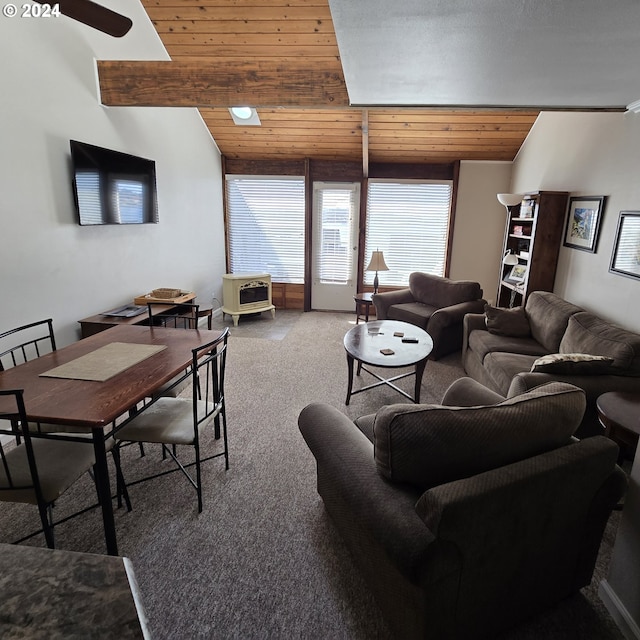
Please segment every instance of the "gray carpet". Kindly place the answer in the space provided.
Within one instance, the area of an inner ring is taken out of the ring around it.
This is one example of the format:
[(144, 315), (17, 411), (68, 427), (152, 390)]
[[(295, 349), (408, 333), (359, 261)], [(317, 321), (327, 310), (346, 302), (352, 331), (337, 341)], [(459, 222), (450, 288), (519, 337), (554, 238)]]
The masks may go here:
[[(208, 462), (204, 469), (204, 513), (197, 515), (195, 491), (176, 473), (131, 488), (132, 513), (120, 509), (115, 515), (121, 553), (132, 559), (153, 639), (209, 638), (279, 638), (386, 639), (390, 637), (381, 616), (323, 508), (315, 489), (315, 464), (297, 429), (297, 416), (304, 405), (318, 400), (333, 404), (353, 418), (374, 411), (382, 405), (404, 400), (387, 387), (355, 395), (349, 407), (345, 407), (346, 365), (342, 339), (355, 320), (351, 314), (278, 312), (275, 321), (268, 315), (242, 320), (231, 332), (227, 370), (227, 402), (231, 467), (226, 473), (221, 459)], [(608, 527), (597, 571), (591, 586), (573, 598), (504, 636), (503, 640), (579, 638), (616, 639), (622, 638), (597, 596), (598, 581), (605, 575), (619, 515), (614, 514)], [(100, 553), (105, 549), (98, 511), (56, 528), (58, 548)], [(422, 392), (422, 402), (438, 401), (449, 384), (463, 374), (457, 354), (427, 365)], [(33, 507), (4, 504), (0, 506), (0, 542), (9, 542), (38, 522)], [(135, 447), (129, 447), (123, 454), (124, 471), (128, 480), (165, 465), (156, 449), (148, 448), (146, 458), (140, 458)], [(91, 481), (86, 477), (63, 497), (56, 508), (59, 514), (93, 497)], [(210, 450), (219, 445), (209, 437), (204, 446)], [(43, 547), (40, 536), (30, 543)]]

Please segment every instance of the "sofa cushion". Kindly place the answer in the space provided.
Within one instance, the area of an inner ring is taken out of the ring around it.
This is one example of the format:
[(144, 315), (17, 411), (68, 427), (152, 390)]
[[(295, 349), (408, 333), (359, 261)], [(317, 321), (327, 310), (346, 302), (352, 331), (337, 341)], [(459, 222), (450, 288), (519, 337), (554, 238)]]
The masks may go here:
[(417, 326), (425, 330), (432, 314), (437, 310), (434, 306), (417, 302), (394, 304), (388, 308), (387, 315), (387, 319), (406, 322)]
[[(525, 306), (525, 312), (528, 318), (533, 338), (545, 348), (547, 353), (555, 353), (559, 351), (560, 343), (566, 330), (569, 318), (574, 314), (583, 310), (581, 308), (566, 301), (551, 292), (535, 291), (528, 296)], [(580, 351), (580, 349), (573, 349), (573, 351)]]
[(448, 307), (463, 302), (481, 299), (483, 293), (479, 283), (465, 280), (455, 280), (420, 272), (410, 273), (409, 282), (409, 288), (415, 300), (438, 308)]
[(540, 372), (564, 375), (600, 375), (609, 373), (613, 359), (609, 357), (578, 353), (571, 353), (559, 354), (549, 354), (535, 360), (531, 368), (531, 372)]
[(580, 312), (571, 317), (565, 335), (562, 340), (559, 349), (559, 353), (569, 353), (576, 352), (606, 356), (613, 358), (611, 373), (622, 373), (634, 375), (640, 375), (640, 335), (623, 329), (588, 312)]
[(505, 352), (492, 352), (486, 356), (483, 365), (487, 374), (499, 392), (506, 396), (514, 376), (524, 371), (529, 372), (534, 362), (537, 358), (533, 355)]
[(468, 348), (475, 352), (482, 363), (488, 353), (497, 352), (503, 352), (527, 354), (539, 357), (548, 353), (548, 351), (531, 337), (521, 338), (506, 336), (500, 336), (484, 330), (475, 330), (470, 333), (468, 340)]
[(486, 319), (487, 330), (491, 333), (498, 335), (513, 337), (527, 337), (531, 335), (530, 326), (523, 307), (507, 308), (494, 307), (487, 304), (484, 308)]
[(423, 490), (441, 484), (469, 476), (554, 449), (567, 443), (582, 419), (585, 407), (584, 393), (576, 387), (564, 383), (552, 382), (493, 406), (473, 407), (446, 407), (439, 405), (415, 405), (399, 404), (383, 407), (377, 412), (374, 425), (374, 452), (377, 468), (382, 475), (391, 481), (409, 483)]

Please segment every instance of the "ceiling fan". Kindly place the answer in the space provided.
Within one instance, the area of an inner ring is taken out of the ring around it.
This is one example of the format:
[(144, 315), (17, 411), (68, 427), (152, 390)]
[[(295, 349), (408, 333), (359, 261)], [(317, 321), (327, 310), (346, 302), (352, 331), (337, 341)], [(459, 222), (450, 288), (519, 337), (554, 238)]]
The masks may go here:
[[(98, 30), (114, 37), (122, 37), (132, 28), (132, 19), (111, 10), (90, 0), (53, 0), (59, 7), (60, 13)], [(40, 4), (54, 4), (43, 0), (34, 0)]]

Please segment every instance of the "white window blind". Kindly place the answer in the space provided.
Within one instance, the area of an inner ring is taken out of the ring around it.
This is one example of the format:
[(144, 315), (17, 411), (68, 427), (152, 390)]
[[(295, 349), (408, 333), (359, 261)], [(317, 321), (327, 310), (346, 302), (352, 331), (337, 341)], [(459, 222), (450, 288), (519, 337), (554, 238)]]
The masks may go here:
[(112, 209), (117, 217), (117, 221), (123, 223), (143, 223), (145, 214), (148, 209), (148, 205), (149, 191), (145, 175), (135, 176), (130, 175), (124, 176), (114, 175), (110, 177), (110, 185), (109, 195), (112, 201)]
[(227, 216), (230, 268), (232, 273), (253, 272), (270, 273), (273, 282), (288, 283), (304, 283), (305, 198), (304, 177), (240, 176), (228, 175), (226, 179)]
[(104, 219), (103, 204), (101, 198), (101, 192), (100, 185), (101, 179), (100, 172), (96, 170), (77, 170), (75, 176), (79, 209), (84, 212), (86, 219), (86, 224), (100, 224)]
[(619, 238), (615, 252), (615, 257), (613, 267), (618, 270), (631, 274), (640, 274), (640, 243), (638, 239), (640, 238), (640, 218), (627, 214), (619, 220)]
[(352, 224), (356, 215), (357, 185), (344, 185), (315, 182), (314, 187), (314, 216), (315, 220), (314, 267), (314, 275), (321, 283), (342, 284), (350, 284), (352, 280), (354, 252), (351, 247), (352, 243)]
[[(452, 181), (401, 181), (370, 179), (368, 183), (367, 220), (364, 268), (368, 265), (373, 251), (382, 250), (389, 270), (378, 272), (380, 285), (407, 285), (410, 273), (418, 271), (444, 276), (452, 190)], [(364, 284), (372, 284), (376, 273), (364, 271)]]

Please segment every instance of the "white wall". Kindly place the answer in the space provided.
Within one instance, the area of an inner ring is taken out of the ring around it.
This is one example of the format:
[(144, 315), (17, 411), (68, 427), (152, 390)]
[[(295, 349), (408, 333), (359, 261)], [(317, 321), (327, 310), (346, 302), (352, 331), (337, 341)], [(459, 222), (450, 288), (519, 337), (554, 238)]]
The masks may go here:
[[(608, 272), (619, 212), (623, 210), (640, 210), (640, 182), (637, 177), (640, 164), (640, 115), (615, 113), (543, 113), (539, 117), (514, 164), (512, 192), (521, 192), (541, 189), (570, 191), (572, 195), (606, 195), (608, 199), (602, 222), (597, 252), (593, 254), (565, 247), (561, 250), (554, 292), (631, 330), (640, 331), (640, 281)], [(612, 615), (628, 638), (640, 638), (640, 450), (638, 450), (629, 480), (630, 485), (613, 551), (608, 579), (603, 581), (600, 592)]]
[[(213, 291), (221, 299), (222, 275), (225, 269), (220, 155), (196, 109), (106, 108), (99, 103), (94, 59), (167, 59), (166, 52), (138, 0), (113, 0), (109, 6), (133, 18), (134, 28), (123, 38), (115, 39), (65, 17), (44, 19), (0, 18), (0, 225), (1, 231), (0, 330), (52, 316), (60, 347), (79, 338), (78, 319), (133, 301), (134, 297), (157, 287), (170, 286), (196, 291), (200, 303), (210, 303)], [(68, 140), (78, 140), (156, 160), (159, 221), (158, 225), (79, 227), (74, 209)]]
[(565, 247), (561, 248), (554, 291), (559, 295), (629, 329), (640, 331), (640, 281), (610, 273), (609, 267), (620, 210), (640, 210), (640, 182), (637, 177), (640, 164), (640, 115), (616, 113), (569, 113), (551, 112), (541, 114), (514, 163), (512, 191), (556, 190), (569, 191), (572, 196), (589, 195), (603, 195), (607, 197), (596, 254)]
[(506, 219), (506, 210), (497, 200), (497, 193), (508, 192), (511, 178), (512, 162), (488, 162), (466, 161), (461, 163), (458, 188), (455, 225), (453, 237), (450, 275), (451, 279), (465, 279), (479, 282), (483, 288), (484, 296), (491, 303), (495, 302), (502, 255), (502, 249)]

